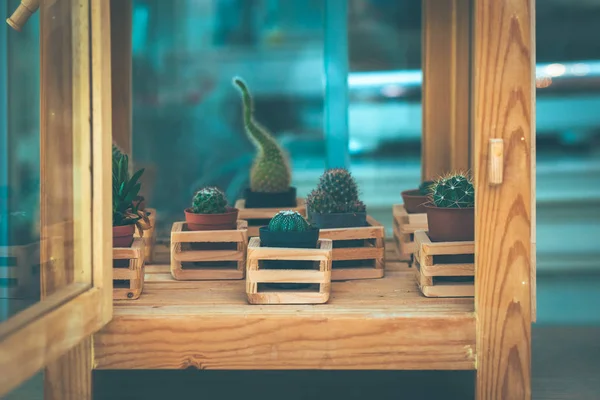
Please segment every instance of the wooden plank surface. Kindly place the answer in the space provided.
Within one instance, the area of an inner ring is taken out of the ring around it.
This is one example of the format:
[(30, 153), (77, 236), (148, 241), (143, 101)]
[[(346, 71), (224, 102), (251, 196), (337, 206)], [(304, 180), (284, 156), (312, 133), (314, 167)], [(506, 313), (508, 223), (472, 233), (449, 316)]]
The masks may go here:
[(383, 279), (332, 282), (329, 303), (320, 305), (248, 305), (244, 281), (175, 281), (170, 274), (168, 265), (155, 265), (147, 267), (144, 293), (137, 301), (115, 301), (114, 318), (94, 339), (95, 369), (178, 369), (192, 367), (204, 369), (475, 369), (475, 321), (473, 299), (428, 299), (421, 295), (415, 281), (413, 269), (398, 261), (390, 244), (387, 252), (386, 275)]
[(49, 364), (46, 370), (44, 382), (44, 400), (92, 400), (92, 337), (90, 336), (82, 341), (81, 343), (63, 355), (57, 360)]
[[(532, 146), (535, 129), (533, 125), (534, 105), (534, 0), (515, 0), (498, 2), (475, 0), (474, 24), (474, 56), (472, 68), (474, 72), (474, 111), (476, 214), (476, 293), (475, 300), (477, 316), (477, 399), (529, 399), (531, 395), (531, 295), (532, 245), (531, 240), (532, 222)], [(489, 140), (493, 138), (503, 139), (505, 151), (503, 181), (501, 185), (490, 186), (488, 179)]]

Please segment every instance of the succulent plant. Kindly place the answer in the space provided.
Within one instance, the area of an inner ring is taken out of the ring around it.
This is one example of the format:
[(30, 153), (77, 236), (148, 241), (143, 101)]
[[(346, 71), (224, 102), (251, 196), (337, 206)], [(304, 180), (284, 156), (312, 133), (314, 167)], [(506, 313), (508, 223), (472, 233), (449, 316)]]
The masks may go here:
[(144, 172), (144, 168), (139, 170), (129, 177), (129, 162), (127, 154), (122, 154), (121, 157), (113, 157), (112, 163), (113, 215), (113, 226), (136, 225), (141, 236), (143, 236), (143, 231), (150, 228), (149, 220), (144, 211), (139, 210), (132, 204), (139, 192), (141, 185), (138, 181)]
[(351, 213), (366, 212), (366, 207), (363, 202), (358, 199), (358, 187), (354, 179), (348, 170), (342, 168), (328, 169), (321, 177), (317, 188), (310, 193), (307, 199), (307, 205), (310, 212), (319, 213)]
[(123, 156), (123, 153), (119, 146), (117, 145), (113, 142), (112, 147), (112, 156), (113, 160), (116, 159), (118, 159), (117, 160)]
[(197, 191), (193, 197), (192, 208), (191, 207), (193, 213), (204, 214), (221, 214), (226, 212), (227, 200), (224, 193), (216, 187), (206, 187)]
[(246, 132), (257, 148), (258, 152), (250, 172), (250, 187), (252, 191), (272, 193), (285, 192), (289, 189), (291, 181), (291, 173), (287, 156), (269, 132), (254, 120), (253, 111), (253, 102), (247, 86), (241, 78), (235, 77), (233, 81), (234, 86), (240, 90), (242, 96), (244, 121)]
[(277, 232), (306, 231), (310, 229), (310, 225), (306, 219), (302, 215), (296, 211), (289, 210), (287, 211), (281, 211), (273, 217), (270, 221), (268, 226), (270, 231)]
[(445, 176), (438, 179), (433, 185), (431, 195), (433, 202), (437, 207), (448, 208), (470, 208), (474, 207), (475, 194), (473, 184), (471, 178), (465, 174), (458, 173)]
[(435, 182), (431, 180), (427, 180), (429, 181), (425, 181), (420, 184), (418, 189), (420, 193), (422, 196), (426, 196), (430, 194), (432, 192), (432, 188)]

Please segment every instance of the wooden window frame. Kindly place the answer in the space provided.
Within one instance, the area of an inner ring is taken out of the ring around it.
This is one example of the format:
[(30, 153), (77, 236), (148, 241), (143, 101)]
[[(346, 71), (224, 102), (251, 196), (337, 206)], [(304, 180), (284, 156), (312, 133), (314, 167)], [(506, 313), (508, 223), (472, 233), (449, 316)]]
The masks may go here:
[[(55, 6), (71, 6), (73, 45), (72, 57), (73, 93), (74, 103), (73, 107), (74, 157), (74, 170), (92, 172), (75, 175), (81, 196), (75, 206), (84, 214), (75, 231), (76, 235), (87, 235), (86, 239), (76, 242), (77, 260), (89, 260), (91, 268), (81, 265), (77, 265), (75, 282), (55, 291), (39, 302), (0, 325), (0, 370), (4, 372), (0, 378), (0, 397), (5, 394), (46, 366), (54, 362), (82, 342), (87, 343), (90, 353), (89, 337), (112, 319), (112, 271), (111, 264), (112, 244), (111, 175), (105, 172), (111, 169), (111, 96), (110, 37), (102, 32), (110, 28), (109, 2), (100, 0), (59, 0), (42, 4), (40, 18), (43, 25), (45, 9)], [(53, 64), (44, 66), (44, 29), (42, 24), (40, 31), (42, 68), (54, 68)], [(42, 122), (41, 141), (47, 135)], [(90, 34), (95, 39), (90, 49)], [(43, 116), (45, 104), (43, 100), (41, 104)]]

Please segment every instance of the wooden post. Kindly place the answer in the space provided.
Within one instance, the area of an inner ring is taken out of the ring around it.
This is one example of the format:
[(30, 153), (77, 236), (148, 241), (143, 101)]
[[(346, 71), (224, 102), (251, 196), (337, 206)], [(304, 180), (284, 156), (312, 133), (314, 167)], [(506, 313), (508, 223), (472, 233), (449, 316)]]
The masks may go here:
[(48, 364), (46, 368), (44, 379), (44, 400), (92, 400), (92, 339), (89, 337), (63, 355), (57, 360)]
[(127, 154), (132, 155), (132, 17), (132, 0), (110, 0), (111, 37), (111, 61), (113, 118), (112, 125), (113, 141)]
[(422, 46), (423, 90), (422, 175), (423, 180), (433, 179), (452, 170), (468, 170), (471, 164), (470, 133), (470, 58), (471, 0), (423, 0), (423, 29)]
[[(532, 204), (533, 192), (532, 184), (535, 174), (532, 168), (534, 137), (534, 73), (535, 69), (534, 26), (534, 0), (491, 1), (487, 0), (475, 0), (474, 21), (474, 55), (472, 69), (474, 73), (474, 93), (473, 112), (476, 200), (476, 232), (475, 243), (476, 269), (475, 284), (476, 288), (475, 307), (477, 318), (477, 399), (531, 399), (531, 381), (532, 261), (531, 231), (535, 224)], [(489, 179), (490, 139), (503, 139), (504, 146), (503, 178), (501, 184), (492, 185)]]

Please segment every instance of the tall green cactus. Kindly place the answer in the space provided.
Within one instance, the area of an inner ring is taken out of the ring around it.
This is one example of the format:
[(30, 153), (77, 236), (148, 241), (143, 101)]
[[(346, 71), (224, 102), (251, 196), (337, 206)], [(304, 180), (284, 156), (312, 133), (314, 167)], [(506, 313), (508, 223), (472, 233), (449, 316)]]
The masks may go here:
[(234, 86), (240, 90), (242, 97), (244, 121), (246, 132), (257, 148), (258, 152), (251, 169), (250, 178), (250, 187), (252, 191), (272, 193), (285, 192), (289, 189), (291, 181), (291, 173), (288, 160), (286, 155), (276, 141), (267, 131), (254, 120), (253, 111), (253, 102), (247, 86), (241, 78), (235, 77), (233, 80)]
[(473, 183), (470, 177), (465, 174), (458, 173), (442, 177), (433, 184), (431, 195), (433, 202), (437, 207), (446, 208), (470, 208), (474, 207), (475, 195)]

